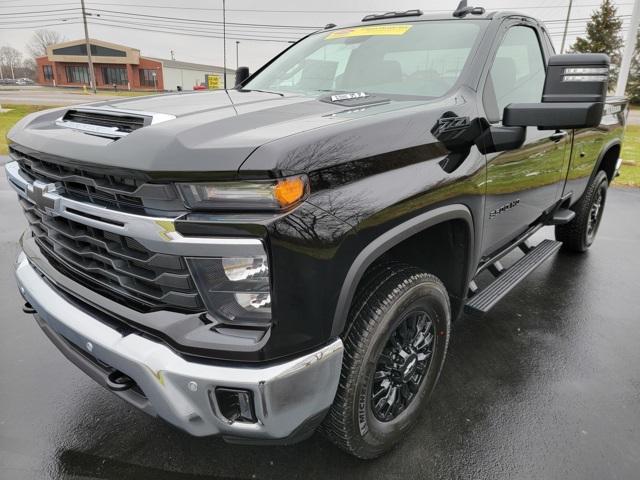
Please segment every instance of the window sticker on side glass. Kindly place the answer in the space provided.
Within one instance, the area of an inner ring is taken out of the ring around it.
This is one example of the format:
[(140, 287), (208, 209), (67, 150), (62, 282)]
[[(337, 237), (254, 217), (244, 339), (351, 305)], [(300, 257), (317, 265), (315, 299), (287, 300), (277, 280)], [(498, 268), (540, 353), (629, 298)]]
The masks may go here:
[(330, 33), (325, 39), (326, 40), (345, 38), (363, 36), (396, 36), (403, 35), (411, 29), (412, 25), (377, 25), (375, 26), (359, 27), (341, 30)]

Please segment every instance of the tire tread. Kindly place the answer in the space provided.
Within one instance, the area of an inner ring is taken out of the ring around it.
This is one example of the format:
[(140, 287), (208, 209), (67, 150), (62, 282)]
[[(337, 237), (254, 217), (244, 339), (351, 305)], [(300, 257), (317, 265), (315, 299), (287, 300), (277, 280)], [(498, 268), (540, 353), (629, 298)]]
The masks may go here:
[(370, 271), (355, 296), (349, 316), (352, 321), (345, 331), (343, 338), (344, 346), (343, 364), (335, 400), (321, 428), (322, 433), (339, 448), (359, 458), (367, 459), (380, 455), (384, 450), (372, 452), (363, 450), (354, 443), (352, 419), (349, 408), (357, 391), (357, 374), (353, 371), (361, 368), (369, 342), (384, 314), (398, 298), (414, 284), (427, 281), (435, 283), (446, 293), (445, 287), (438, 278), (406, 264), (392, 262), (379, 265)]

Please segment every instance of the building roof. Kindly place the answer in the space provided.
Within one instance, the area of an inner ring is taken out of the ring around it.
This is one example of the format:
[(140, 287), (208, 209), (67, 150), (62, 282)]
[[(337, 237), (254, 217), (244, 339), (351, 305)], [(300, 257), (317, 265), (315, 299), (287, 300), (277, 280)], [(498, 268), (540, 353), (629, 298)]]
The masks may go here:
[[(205, 71), (213, 73), (223, 73), (225, 69), (221, 66), (210, 65), (193, 63), (174, 60), (157, 58), (153, 57), (142, 57), (147, 59), (157, 61), (162, 63), (164, 67), (168, 68), (172, 68), (190, 70)], [(227, 73), (234, 73), (234, 70), (227, 68)]]
[[(139, 64), (140, 50), (122, 45), (91, 38), (89, 42), (91, 46), (91, 53), (95, 63), (102, 63)], [(86, 39), (79, 39), (46, 46), (46, 55), (50, 61), (73, 62), (80, 62), (87, 61)]]
[[(139, 64), (140, 50), (135, 48), (91, 38), (89, 41), (92, 46), (102, 47), (112, 51), (122, 51), (123, 55), (120, 57), (103, 57), (93, 52), (94, 48), (92, 47), (92, 54), (95, 63), (126, 63)], [(86, 48), (81, 52), (64, 52), (70, 47), (83, 47), (87, 42), (83, 39), (78, 39), (47, 46), (47, 54), (49, 60), (66, 61), (86, 61)], [(224, 73), (224, 68), (221, 66), (210, 65), (151, 57), (141, 57), (151, 60), (161, 62), (164, 67), (188, 70), (203, 71), (214, 73)], [(235, 70), (227, 68), (227, 73), (233, 74)], [(56, 55), (56, 50), (61, 53)]]

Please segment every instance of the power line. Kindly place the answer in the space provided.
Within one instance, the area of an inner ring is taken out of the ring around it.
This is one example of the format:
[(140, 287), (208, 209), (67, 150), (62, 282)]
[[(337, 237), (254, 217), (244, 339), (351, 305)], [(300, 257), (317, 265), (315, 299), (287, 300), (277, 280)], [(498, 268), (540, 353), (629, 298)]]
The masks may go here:
[(0, 13), (0, 16), (9, 16), (14, 17), (17, 15), (34, 15), (48, 13), (52, 13), (50, 12), (56, 13), (68, 11), (74, 11), (81, 10), (78, 8), (67, 8), (65, 9), (48, 10), (29, 12), (20, 12), (4, 13)]
[[(292, 10), (270, 9), (227, 9), (228, 12), (234, 12), (281, 13), (306, 13), (313, 14), (322, 13), (341, 14), (345, 13), (352, 14), (372, 13), (373, 10)], [(189, 10), (214, 11), (221, 11), (221, 8), (203, 7), (172, 6), (150, 5), (135, 5), (119, 3), (96, 2), (92, 2), (93, 5), (123, 6), (133, 8), (153, 8), (166, 9)], [(567, 8), (563, 5), (548, 6), (536, 5), (519, 6), (510, 6), (509, 9), (552, 9)], [(425, 13), (432, 13), (451, 12), (451, 9), (424, 9)], [(595, 7), (599, 7), (601, 4), (586, 4), (575, 6), (582, 8)], [(503, 7), (486, 7), (487, 10), (497, 10), (504, 9)], [(633, 5), (633, 3), (619, 3), (617, 6)]]
[[(192, 19), (181, 17), (174, 17), (153, 15), (119, 11), (103, 9), (90, 9), (99, 12), (122, 14), (148, 18), (160, 18), (198, 23), (215, 24), (221, 24), (224, 22)], [(316, 30), (323, 27), (313, 26), (287, 25), (275, 24), (258, 24), (248, 23), (226, 22), (227, 25), (241, 25), (243, 26), (250, 25), (277, 28), (285, 28), (308, 29)]]
[[(62, 12), (60, 13), (40, 14), (34, 17), (32, 16), (23, 16), (17, 15), (11, 17), (11, 20), (34, 20), (41, 19), (46, 20), (52, 18), (65, 16), (65, 14), (73, 15), (82, 13), (80, 12)], [(0, 21), (8, 19), (5, 17), (0, 17)]]
[[(198, 33), (224, 33), (220, 30), (207, 29), (205, 30), (196, 28), (179, 26), (174, 27), (164, 24), (137, 22), (131, 22), (124, 20), (114, 20), (106, 18), (91, 18), (91, 23), (97, 25), (107, 22), (115, 22), (128, 25), (141, 26), (166, 29), (177, 32)], [(240, 31), (232, 31), (228, 34), (240, 36), (249, 36), (253, 38), (262, 38), (267, 39), (276, 38), (282, 40), (288, 40), (293, 39), (285, 37), (282, 35), (263, 35), (262, 32)], [(275, 32), (263, 32), (266, 33), (277, 33)]]
[[(114, 14), (92, 14), (91, 17), (96, 20), (112, 19), (119, 21), (125, 21), (158, 22), (166, 22), (168, 23), (156, 25), (158, 26), (182, 28), (222, 28), (221, 24), (216, 22), (204, 23), (199, 22), (197, 23), (160, 18), (147, 19), (145, 18), (132, 18), (128, 15)], [(270, 27), (263, 27), (255, 24), (237, 25), (227, 25), (227, 29), (232, 30), (239, 30), (246, 31), (257, 30), (251, 33), (267, 33), (290, 34), (298, 34), (303, 35), (310, 32), (306, 31), (289, 29), (285, 31), (281, 29), (277, 29)]]
[[(47, 20), (43, 20), (35, 21), (37, 20), (29, 21), (18, 21), (4, 22), (0, 22), (0, 25), (6, 25), (21, 24), (24, 26), (21, 28), (28, 28), (32, 26), (33, 25), (23, 25), (26, 24), (31, 24), (35, 22), (38, 23), (45, 21), (53, 21), (57, 19), (49, 19)], [(82, 18), (80, 17), (69, 17), (68, 20), (76, 20)], [(60, 21), (64, 22), (68, 19), (59, 19)]]
[[(97, 24), (92, 22), (96, 26), (106, 26), (125, 29), (145, 31), (175, 35), (190, 36), (204, 38), (213, 38), (222, 39), (222, 35), (211, 35), (191, 33), (173, 31), (161, 30), (150, 28), (134, 27), (130, 27), (119, 24), (101, 23)], [(238, 36), (234, 34), (235, 35), (229, 35), (228, 38), (249, 41), (273, 42), (280, 43), (290, 43), (290, 40), (284, 39), (273, 39), (251, 38), (246, 38)]]
[[(78, 22), (73, 22), (53, 23), (34, 26), (31, 27), (34, 28), (41, 28), (57, 26), (68, 25), (74, 25), (82, 23), (81, 21), (76, 21)], [(25, 28), (24, 26), (8, 27), (4, 26), (0, 26), (0, 30), (21, 30)]]
[[(371, 13), (375, 10), (299, 10), (274, 9), (227, 9), (227, 11), (234, 12), (283, 13), (306, 13), (310, 14), (325, 13), (339, 14), (348, 13), (358, 14), (365, 13)], [(147, 8), (183, 10), (210, 11), (221, 11), (221, 8), (203, 7), (192, 7), (181, 5), (166, 5), (140, 4), (136, 5), (129, 3), (95, 2), (91, 2), (91, 5), (122, 6), (132, 8)], [(9, 3), (24, 3), (24, 0), (12, 0), (8, 1), (0, 2), (0, 8), (25, 8), (47, 6), (76, 5), (76, 2), (50, 3), (44, 3), (24, 5), (2, 5)], [(518, 6), (510, 6), (509, 9), (565, 9), (566, 5), (520, 5)], [(450, 12), (452, 9), (437, 9), (429, 10), (425, 9), (426, 13)], [(595, 3), (593, 4), (575, 5), (579, 8), (599, 7), (600, 4)], [(634, 3), (617, 3), (616, 6), (630, 6)], [(505, 7), (485, 7), (489, 10), (497, 10), (502, 9)]]

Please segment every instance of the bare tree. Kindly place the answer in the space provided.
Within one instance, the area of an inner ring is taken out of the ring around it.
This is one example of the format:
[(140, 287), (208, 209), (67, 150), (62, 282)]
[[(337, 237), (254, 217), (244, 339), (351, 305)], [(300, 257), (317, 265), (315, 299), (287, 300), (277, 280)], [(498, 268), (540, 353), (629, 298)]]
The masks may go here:
[(64, 36), (58, 32), (45, 29), (39, 29), (34, 32), (31, 39), (27, 44), (27, 49), (32, 57), (35, 58), (46, 55), (47, 46), (62, 42), (65, 40)]
[(15, 79), (15, 71), (18, 67), (22, 66), (22, 53), (18, 50), (10, 46), (4, 46), (0, 48), (0, 64), (4, 67), (8, 67), (12, 78)]

